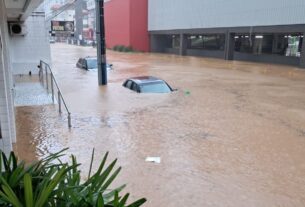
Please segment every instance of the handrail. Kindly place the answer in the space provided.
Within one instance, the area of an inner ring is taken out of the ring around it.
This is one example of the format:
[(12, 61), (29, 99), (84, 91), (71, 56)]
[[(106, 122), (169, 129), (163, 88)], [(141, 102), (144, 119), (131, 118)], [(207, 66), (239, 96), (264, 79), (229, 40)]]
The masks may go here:
[[(49, 84), (48, 69), (51, 76), (51, 80), (50, 82), (51, 86), (52, 100), (54, 104), (55, 102), (54, 84), (54, 82), (57, 90), (58, 105), (59, 107), (59, 112), (61, 115), (62, 111), (61, 106), (61, 102), (63, 103), (66, 110), (68, 114), (68, 127), (71, 128), (71, 114), (64, 99), (62, 95), (62, 93), (59, 87), (52, 70), (49, 65), (45, 62), (41, 60), (40, 61), (38, 68), (39, 66), (39, 79), (40, 81), (43, 86), (46, 84), (46, 88), (49, 93)], [(44, 76), (44, 70), (45, 72), (45, 79)]]

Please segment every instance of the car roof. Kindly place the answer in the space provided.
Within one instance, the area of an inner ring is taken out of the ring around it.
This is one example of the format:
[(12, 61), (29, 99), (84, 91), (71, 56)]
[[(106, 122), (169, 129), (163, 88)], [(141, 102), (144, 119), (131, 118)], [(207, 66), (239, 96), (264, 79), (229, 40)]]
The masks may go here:
[(138, 77), (134, 77), (127, 79), (130, 80), (131, 80), (138, 84), (143, 84), (154, 83), (158, 82), (162, 83), (160, 82), (164, 83), (165, 81), (156, 77), (152, 76), (140, 76)]
[(88, 57), (84, 57), (84, 59), (97, 59), (97, 57), (91, 56), (86, 56)]

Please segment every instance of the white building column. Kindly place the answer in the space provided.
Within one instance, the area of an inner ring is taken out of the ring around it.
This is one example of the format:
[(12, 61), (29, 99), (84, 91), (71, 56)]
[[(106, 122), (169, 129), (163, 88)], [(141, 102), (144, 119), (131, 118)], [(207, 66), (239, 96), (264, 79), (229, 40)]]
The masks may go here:
[(300, 66), (301, 68), (305, 68), (305, 31), (303, 34), (302, 48), (300, 60)]
[(0, 124), (1, 130), (0, 149), (8, 154), (12, 149), (12, 142), (15, 141), (16, 136), (15, 135), (15, 131), (14, 108), (12, 98), (12, 93), (11, 89), (12, 85), (11, 79), (12, 80), (10, 67), (11, 67), (9, 55), (8, 42), (7, 20), (6, 15), (6, 9), (4, 8), (4, 4), (3, 0), (0, 0), (0, 34), (1, 38), (0, 49)]

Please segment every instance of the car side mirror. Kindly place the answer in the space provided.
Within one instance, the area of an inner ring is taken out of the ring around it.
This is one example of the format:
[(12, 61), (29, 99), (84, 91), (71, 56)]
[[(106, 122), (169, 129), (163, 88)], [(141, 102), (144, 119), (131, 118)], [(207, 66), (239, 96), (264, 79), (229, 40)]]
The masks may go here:
[(110, 67), (114, 66), (112, 65), (114, 64), (109, 64)]
[(172, 91), (178, 91), (178, 89), (172, 89)]
[(38, 66), (36, 67), (40, 69), (40, 65), (36, 65)]

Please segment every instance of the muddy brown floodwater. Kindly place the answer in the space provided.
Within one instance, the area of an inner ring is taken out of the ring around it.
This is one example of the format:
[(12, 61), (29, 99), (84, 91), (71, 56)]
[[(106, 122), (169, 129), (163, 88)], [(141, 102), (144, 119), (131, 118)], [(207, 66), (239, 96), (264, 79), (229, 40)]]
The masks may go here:
[[(55, 106), (16, 107), (18, 139), (15, 149), (20, 157), (29, 161), (42, 157), (48, 153), (55, 152), (65, 147), (69, 147), (68, 153), (76, 154), (85, 173), (89, 166), (90, 156), (92, 148), (96, 148), (96, 157), (101, 156), (109, 150), (112, 158), (119, 157), (119, 163), (123, 168), (117, 183), (127, 183), (127, 191), (131, 192), (133, 198), (144, 197), (148, 199), (145, 207), (167, 207), (198, 206), (240, 207), (305, 206), (305, 71), (291, 67), (244, 62), (228, 62), (223, 60), (155, 54), (127, 53), (108, 52), (108, 61), (114, 65), (114, 70), (108, 73), (109, 84), (100, 88), (97, 84), (97, 71), (85, 71), (74, 67), (79, 56), (95, 55), (95, 49), (55, 43), (52, 47), (53, 66), (56, 76), (72, 115), (72, 129), (68, 130), (66, 116), (58, 116)], [(139, 75), (154, 75), (164, 79), (178, 91), (171, 94), (138, 94), (121, 87), (125, 78)], [(145, 162), (147, 156), (161, 157), (161, 163), (157, 164)]]

